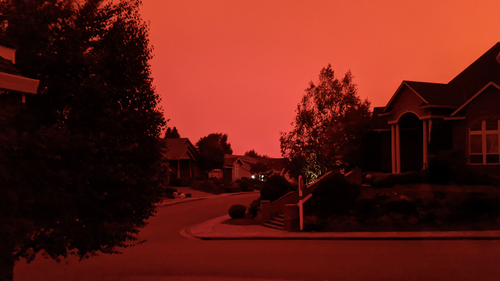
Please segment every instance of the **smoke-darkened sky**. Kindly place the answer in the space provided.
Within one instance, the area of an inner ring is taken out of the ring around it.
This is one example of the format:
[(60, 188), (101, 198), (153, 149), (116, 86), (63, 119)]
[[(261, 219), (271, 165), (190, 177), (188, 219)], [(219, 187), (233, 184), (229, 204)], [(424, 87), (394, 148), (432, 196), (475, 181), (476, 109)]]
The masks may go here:
[(141, 11), (143, 18), (150, 26), (150, 42), (154, 48), (151, 64), (155, 87), (162, 99), (161, 105), (171, 127), (176, 126), (182, 138), (187, 137), (195, 144), (201, 137), (217, 132), (226, 133), (236, 155), (251, 150), (274, 157), (280, 157), (279, 132), (290, 131), (296, 108), (310, 81), (316, 81), (320, 70), (330, 63), (340, 79), (348, 69), (352, 71), (361, 99), (368, 98), (373, 106), (384, 106), (403, 80), (409, 80), (446, 83), (500, 40), (500, 0), (409, 1), (403, 0), (360, 1), (332, 0), (198, 0), (143, 0)]

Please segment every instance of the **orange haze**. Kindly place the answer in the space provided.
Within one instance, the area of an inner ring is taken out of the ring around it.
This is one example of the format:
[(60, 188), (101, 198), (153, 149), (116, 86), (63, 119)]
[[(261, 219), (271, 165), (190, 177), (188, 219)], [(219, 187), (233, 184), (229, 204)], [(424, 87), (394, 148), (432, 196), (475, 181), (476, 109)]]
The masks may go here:
[(355, 77), (359, 95), (370, 100), (373, 106), (384, 106), (403, 80), (411, 80), (446, 83), (453, 77), (500, 40), (500, 1), (463, 0), (441, 1), (370, 1), (306, 0), (300, 1), (284, 0), (280, 1), (266, 0), (237, 1), (231, 0), (190, 1), (180, 0), (144, 0), (141, 10), (143, 17), (150, 25), (150, 42), (154, 48), (154, 57), (151, 62), (155, 88), (162, 98), (161, 105), (170, 126), (177, 127), (181, 137), (188, 137), (194, 144), (201, 137), (214, 132), (227, 133), (235, 154), (241, 154), (250, 149), (274, 157), (279, 157), (279, 131), (290, 131), (296, 107), (310, 80), (316, 81), (321, 68), (330, 62), (338, 77), (350, 69)]

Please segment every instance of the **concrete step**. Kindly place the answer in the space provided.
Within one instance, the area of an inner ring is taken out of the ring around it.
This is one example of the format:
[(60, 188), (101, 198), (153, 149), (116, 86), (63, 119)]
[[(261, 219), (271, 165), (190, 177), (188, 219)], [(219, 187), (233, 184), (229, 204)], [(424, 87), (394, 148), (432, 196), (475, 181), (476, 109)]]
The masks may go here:
[(276, 229), (283, 230), (284, 230), (284, 215), (282, 214), (278, 214), (274, 216), (273, 216), (270, 220), (263, 224), (264, 226)]

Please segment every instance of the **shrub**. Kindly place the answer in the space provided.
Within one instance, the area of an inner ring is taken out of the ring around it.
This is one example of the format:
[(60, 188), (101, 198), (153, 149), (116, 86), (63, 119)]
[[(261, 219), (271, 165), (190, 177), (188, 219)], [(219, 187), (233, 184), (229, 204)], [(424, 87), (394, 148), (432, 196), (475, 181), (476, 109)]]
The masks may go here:
[(489, 185), (492, 183), (489, 175), (485, 172), (481, 171), (469, 166), (464, 165), (459, 167), (452, 171), (452, 181), (458, 184), (473, 185)]
[(240, 190), (243, 191), (253, 191), (253, 189), (247, 181), (243, 180), (242, 180), (239, 185)]
[(295, 189), (293, 187), (283, 176), (275, 175), (270, 176), (264, 184), (264, 185), (261, 189), (261, 200), (267, 200), (274, 201), (289, 192)]
[(385, 211), (387, 214), (392, 213), (403, 214), (408, 216), (413, 215), (418, 215), (417, 206), (414, 200), (410, 198), (406, 198), (404, 199), (400, 198), (394, 199), (390, 199), (386, 200), (381, 206)]
[(258, 211), (260, 211), (260, 199), (255, 199), (257, 200), (252, 201), (248, 209), (249, 213), (251, 214), (253, 218), (257, 217)]
[(235, 219), (244, 218), (247, 209), (246, 206), (238, 204), (236, 205), (234, 205), (229, 208), (228, 212), (231, 218)]
[(450, 182), (450, 173), (451, 171), (450, 164), (447, 160), (442, 157), (434, 157), (436, 158), (431, 158), (429, 161), (428, 174), (428, 183), (446, 184)]
[(393, 174), (389, 173), (385, 174), (380, 174), (376, 175), (371, 184), (375, 188), (383, 188), (392, 187), (396, 184), (403, 184), (418, 183), (425, 182), (425, 171), (411, 171), (407, 172), (398, 174)]
[(175, 188), (167, 187), (164, 190), (164, 195), (168, 198), (172, 199), (176, 198), (174, 197), (173, 192), (177, 192), (177, 190)]
[(212, 180), (212, 182), (215, 186), (220, 187), (222, 185), (222, 181), (219, 179), (216, 178)]
[(216, 194), (220, 194), (225, 192), (210, 181), (209, 180), (205, 180), (200, 184), (198, 184), (198, 182), (192, 186), (193, 189), (209, 193)]
[(231, 185), (221, 185), (223, 186), (219, 187), (227, 193), (232, 193), (239, 192), (240, 190), (239, 186)]
[(178, 187), (182, 186), (182, 180), (178, 178), (174, 178), (170, 180), (170, 185), (173, 186)]
[(342, 174), (336, 174), (324, 180), (323, 180), (313, 193), (313, 197), (307, 203), (312, 213), (324, 216), (338, 215), (347, 214), (354, 209), (355, 203), (360, 193), (360, 187), (359, 185), (348, 182)]

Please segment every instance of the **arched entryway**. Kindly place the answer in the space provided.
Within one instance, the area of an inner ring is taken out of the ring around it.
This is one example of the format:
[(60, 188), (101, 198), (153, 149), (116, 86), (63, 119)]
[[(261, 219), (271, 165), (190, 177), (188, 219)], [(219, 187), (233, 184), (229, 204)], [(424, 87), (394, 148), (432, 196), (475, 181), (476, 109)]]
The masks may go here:
[(418, 116), (413, 113), (405, 113), (399, 118), (398, 122), (400, 134), (400, 150), (401, 172), (421, 170), (423, 166), (423, 148), (422, 144), (423, 134), (423, 125), (421, 120), (419, 120)]

